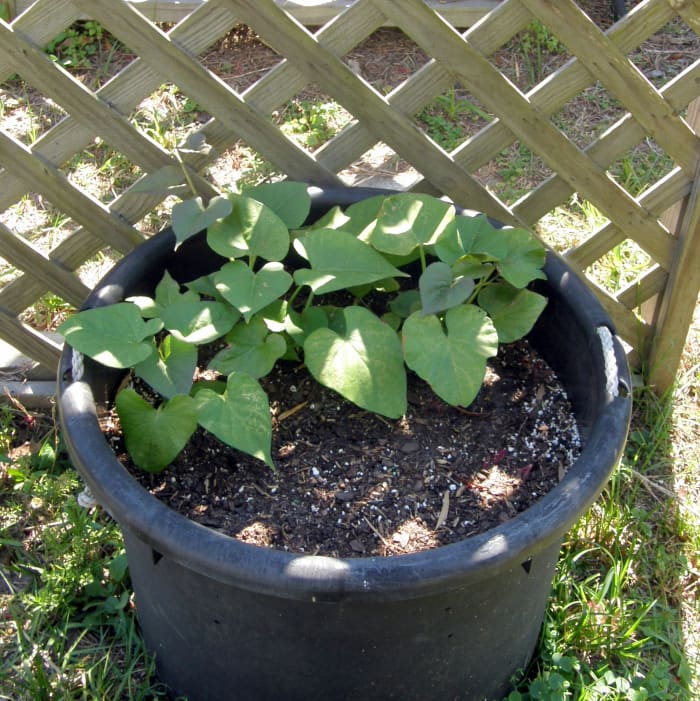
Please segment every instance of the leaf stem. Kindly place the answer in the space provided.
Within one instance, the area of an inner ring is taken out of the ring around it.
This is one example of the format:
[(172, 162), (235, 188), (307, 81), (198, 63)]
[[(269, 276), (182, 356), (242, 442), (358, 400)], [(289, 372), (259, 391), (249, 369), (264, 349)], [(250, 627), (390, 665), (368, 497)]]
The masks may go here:
[(189, 188), (192, 193), (193, 197), (197, 197), (198, 193), (191, 178), (190, 174), (186, 165), (182, 158), (178, 148), (176, 148), (172, 151), (183, 172), (186, 181)]

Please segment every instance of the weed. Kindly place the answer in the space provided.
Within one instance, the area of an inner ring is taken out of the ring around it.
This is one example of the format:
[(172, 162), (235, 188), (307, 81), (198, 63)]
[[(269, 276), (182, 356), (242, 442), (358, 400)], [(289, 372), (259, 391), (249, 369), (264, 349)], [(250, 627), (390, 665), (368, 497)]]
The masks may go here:
[(564, 53), (565, 47), (549, 29), (539, 21), (535, 19), (520, 36), (519, 45), (519, 52), (524, 64), (528, 85), (534, 85), (542, 80), (546, 73), (546, 62), (551, 56)]
[(673, 160), (661, 149), (649, 139), (648, 139), (620, 160), (610, 168), (610, 173), (633, 197), (637, 197), (653, 184), (659, 180), (674, 167)]
[(462, 96), (458, 90), (454, 87), (445, 93), (436, 97), (432, 104), (422, 110), (417, 116), (417, 121), (431, 138), (447, 151), (453, 151), (478, 126), (482, 126), (490, 120), (490, 116), (476, 104), (466, 97)]
[(164, 689), (154, 679), (154, 667), (137, 632), (122, 541), (117, 525), (101, 510), (86, 510), (77, 505), (75, 494), (80, 488), (78, 477), (69, 464), (50, 418), (31, 414), (22, 407), (0, 406), (0, 542), (3, 551), (0, 560), (0, 606), (5, 614), (0, 621), (0, 698), (28, 701), (43, 699), (150, 699), (163, 697)]
[(313, 150), (324, 144), (343, 128), (350, 120), (350, 115), (341, 106), (334, 102), (323, 102), (304, 100), (296, 100), (289, 103), (282, 116), (282, 130), (286, 133), (295, 137), (306, 147)]
[(99, 23), (93, 20), (87, 20), (72, 25), (58, 35), (47, 44), (46, 51), (50, 57), (65, 68), (81, 69), (90, 67), (104, 42), (107, 38), (107, 33)]

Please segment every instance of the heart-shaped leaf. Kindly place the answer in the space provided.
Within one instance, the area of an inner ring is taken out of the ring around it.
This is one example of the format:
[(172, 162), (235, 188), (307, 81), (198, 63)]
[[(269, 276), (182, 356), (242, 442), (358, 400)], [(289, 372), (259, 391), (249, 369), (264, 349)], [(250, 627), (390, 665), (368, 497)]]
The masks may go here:
[(158, 472), (171, 463), (184, 447), (197, 427), (197, 418), (194, 399), (186, 395), (177, 395), (156, 409), (149, 404), (134, 390), (126, 389), (118, 394), (115, 403), (123, 431), (127, 449), (135, 464), (148, 472)]
[(272, 430), (268, 399), (265, 393), (256, 380), (244, 373), (234, 372), (228, 378), (225, 392), (221, 394), (206, 388), (197, 392), (195, 398), (199, 423), (226, 444), (262, 460), (274, 468), (271, 455), (271, 444)]
[(178, 245), (195, 234), (208, 228), (220, 219), (228, 216), (233, 208), (231, 203), (225, 196), (218, 196), (211, 199), (208, 204), (204, 205), (201, 197), (185, 200), (174, 205), (172, 211), (172, 227)]
[(290, 239), (287, 225), (271, 208), (256, 200), (242, 195), (228, 194), (227, 197), (232, 206), (230, 214), (220, 221), (208, 228), (207, 241), (214, 251), (225, 257), (236, 258), (247, 256), (254, 258), (259, 256), (268, 261), (281, 261), (288, 252)]
[(266, 205), (276, 213), (289, 229), (294, 229), (302, 226), (309, 214), (311, 202), (308, 192), (308, 186), (304, 183), (289, 181), (283, 181), (274, 183), (266, 183), (243, 189), (242, 194)]
[(392, 265), (379, 253), (366, 244), (347, 232), (328, 229), (313, 229), (294, 241), (296, 251), (309, 261), (311, 268), (298, 269), (294, 274), (294, 280), (299, 285), (308, 285), (317, 294), (324, 294), (393, 277), (406, 277), (406, 275)]
[(435, 252), (442, 261), (451, 265), (458, 259), (467, 254), (472, 254), (482, 256), (487, 260), (499, 260), (507, 256), (508, 250), (508, 242), (502, 235), (502, 229), (496, 229), (485, 215), (472, 216), (456, 215), (453, 226), (445, 229), (440, 235), (435, 243)]
[(471, 278), (465, 277), (454, 278), (452, 268), (444, 262), (434, 262), (428, 266), (419, 278), (419, 287), (423, 314), (429, 314), (438, 313), (457, 306), (466, 301), (472, 293), (475, 287), (474, 282)]
[(385, 253), (402, 256), (409, 255), (417, 246), (433, 243), (443, 231), (454, 219), (454, 207), (450, 204), (426, 195), (409, 193), (401, 193), (384, 198), (376, 222), (369, 232), (369, 240), (376, 249)]
[(351, 306), (340, 310), (331, 328), (318, 329), (309, 335), (304, 343), (304, 358), (309, 371), (319, 383), (334, 390), (344, 397), (362, 408), (393, 418), (401, 417), (406, 412), (406, 378), (400, 342), (395, 332), (368, 310), (361, 307)]
[(528, 232), (521, 229), (504, 229), (500, 231), (508, 246), (508, 252), (506, 256), (497, 262), (497, 269), (506, 281), (518, 288), (523, 288), (535, 279), (547, 279), (542, 269), (546, 256), (545, 249), (541, 242)]
[(292, 278), (284, 269), (281, 263), (272, 262), (268, 263), (255, 273), (241, 261), (233, 261), (223, 266), (214, 276), (214, 281), (218, 292), (229, 302), (236, 307), (247, 322), (258, 311), (266, 307), (283, 295), (292, 284)]
[(449, 309), (445, 315), (445, 329), (436, 315), (425, 316), (418, 312), (413, 314), (405, 322), (403, 328), (403, 345), (406, 364), (431, 385), (436, 394), (452, 405), (467, 406), (474, 400), (482, 384), (486, 366), (486, 359), (496, 354), (498, 346), (498, 337), (495, 327), (484, 311), (474, 305), (468, 304)]
[(230, 345), (218, 353), (209, 364), (209, 368), (225, 375), (235, 371), (244, 372), (257, 379), (266, 375), (270, 372), (276, 361), (286, 353), (287, 344), (282, 335), (278, 333), (270, 333), (263, 319), (259, 317), (253, 317), (249, 323), (238, 323), (228, 335), (226, 339)]
[(166, 329), (175, 337), (180, 340), (192, 344), (201, 344), (208, 343), (228, 333), (240, 317), (239, 313), (226, 304), (214, 301), (205, 301), (185, 300), (171, 305), (162, 310), (161, 317)]
[(188, 290), (183, 293), (180, 290), (180, 286), (166, 270), (163, 277), (156, 287), (154, 298), (142, 296), (128, 297), (127, 301), (131, 302), (140, 308), (141, 315), (145, 318), (155, 318), (160, 316), (164, 308), (172, 304), (183, 301), (192, 300), (197, 301), (201, 298), (194, 290)]
[(479, 305), (487, 311), (497, 330), (500, 343), (510, 343), (523, 337), (530, 331), (546, 305), (547, 299), (541, 295), (526, 289), (518, 289), (506, 283), (495, 283), (484, 288), (478, 298)]
[(162, 329), (164, 323), (159, 319), (144, 321), (137, 306), (127, 302), (82, 311), (63, 322), (57, 329), (64, 337), (67, 343), (77, 350), (107, 366), (115, 368), (126, 368), (131, 367), (144, 360), (153, 352), (153, 346), (149, 339)]
[(178, 394), (188, 394), (190, 391), (197, 362), (197, 348), (191, 344), (181, 341), (168, 334), (163, 340), (158, 348), (145, 360), (135, 366), (134, 370), (137, 375), (148, 383), (153, 389), (166, 398), (170, 398)]

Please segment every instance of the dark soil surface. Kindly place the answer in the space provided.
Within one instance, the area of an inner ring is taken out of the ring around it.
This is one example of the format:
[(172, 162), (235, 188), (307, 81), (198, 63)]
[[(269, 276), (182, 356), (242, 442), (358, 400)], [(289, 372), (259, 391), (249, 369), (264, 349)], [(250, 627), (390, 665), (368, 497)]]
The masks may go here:
[(275, 472), (260, 462), (223, 445), (201, 430), (173, 465), (157, 476), (133, 471), (143, 485), (164, 502), (192, 520), (246, 542), (295, 552), (347, 557), (410, 553), (455, 542), (503, 523), (525, 509), (555, 486), (579, 451), (578, 433), (567, 398), (553, 372), (524, 341), (504, 347), (489, 364), (487, 379), (476, 401), (467, 410), (446, 405), (419, 378), (409, 378), (409, 410), (404, 418), (394, 421), (365, 412), (314, 382), (302, 367), (283, 365), (262, 381), (270, 396), (273, 413)]

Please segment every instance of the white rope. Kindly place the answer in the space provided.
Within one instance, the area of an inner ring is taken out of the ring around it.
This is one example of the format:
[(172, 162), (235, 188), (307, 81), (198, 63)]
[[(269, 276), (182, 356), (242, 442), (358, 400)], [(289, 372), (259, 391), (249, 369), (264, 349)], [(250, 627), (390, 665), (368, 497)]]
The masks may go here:
[(72, 350), (71, 367), (72, 381), (81, 381), (84, 373), (84, 367), (83, 354), (73, 348)]
[(619, 392), (618, 385), (618, 369), (613, 340), (613, 336), (607, 326), (598, 326), (597, 333), (601, 343), (605, 366), (606, 382), (606, 389), (609, 394), (614, 397), (618, 396)]

